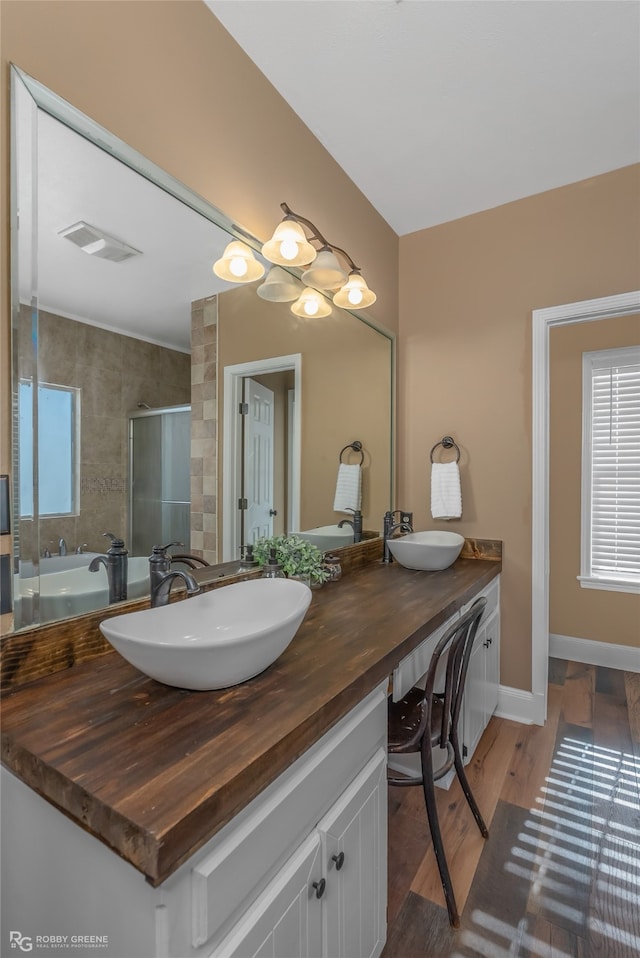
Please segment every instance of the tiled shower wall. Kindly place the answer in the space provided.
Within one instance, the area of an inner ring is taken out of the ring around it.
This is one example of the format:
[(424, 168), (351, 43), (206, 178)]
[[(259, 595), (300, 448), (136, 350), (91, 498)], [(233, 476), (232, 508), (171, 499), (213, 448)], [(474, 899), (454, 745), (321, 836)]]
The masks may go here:
[(217, 510), (217, 352), (218, 315), (216, 295), (192, 303), (191, 415), (191, 551), (212, 564), (218, 563)]
[[(101, 534), (107, 530), (126, 539), (128, 532), (127, 502), (128, 444), (128, 415), (142, 403), (157, 407), (190, 403), (190, 355), (41, 311), (38, 326), (38, 352), (39, 378), (41, 382), (80, 387), (81, 394), (80, 512), (77, 516), (41, 519), (39, 545), (32, 520), (22, 520), (20, 524), (20, 547), (23, 558), (31, 557), (33, 549), (58, 551), (59, 538), (64, 538), (70, 551), (86, 543), (88, 550), (104, 552), (109, 544)], [(29, 334), (28, 309), (19, 327)], [(29, 374), (24, 366), (20, 375)], [(20, 355), (29, 355), (24, 348)]]

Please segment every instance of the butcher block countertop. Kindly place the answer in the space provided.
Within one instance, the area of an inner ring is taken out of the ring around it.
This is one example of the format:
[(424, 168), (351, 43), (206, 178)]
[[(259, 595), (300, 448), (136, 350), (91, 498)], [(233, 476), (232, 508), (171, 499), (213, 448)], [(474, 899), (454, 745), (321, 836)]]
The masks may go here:
[(269, 669), (246, 683), (223, 691), (197, 692), (166, 687), (144, 676), (113, 651), (10, 692), (2, 703), (2, 761), (16, 776), (143, 873), (154, 887), (160, 884), (328, 730), (391, 673), (400, 660), (501, 571), (500, 560), (461, 558), (449, 569), (439, 572), (412, 572), (395, 563), (373, 562), (314, 593), (307, 616), (290, 646)]

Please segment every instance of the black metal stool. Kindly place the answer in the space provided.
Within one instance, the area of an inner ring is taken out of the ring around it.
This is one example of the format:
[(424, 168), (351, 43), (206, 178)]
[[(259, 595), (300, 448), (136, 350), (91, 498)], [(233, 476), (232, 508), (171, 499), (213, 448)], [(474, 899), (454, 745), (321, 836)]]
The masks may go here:
[[(388, 775), (388, 784), (396, 786), (423, 785), (428, 820), (451, 925), (458, 928), (460, 921), (441, 835), (435, 793), (435, 782), (443, 777), (454, 767), (467, 801), (482, 835), (487, 839), (488, 831), (474, 798), (464, 770), (458, 735), (458, 724), (469, 661), (475, 637), (486, 603), (486, 598), (481, 598), (444, 634), (435, 647), (427, 673), (425, 689), (413, 687), (401, 701), (394, 703), (389, 699), (388, 730), (388, 753), (420, 753), (422, 774), (418, 777), (398, 778)], [(446, 673), (444, 692), (435, 692), (434, 688), (439, 661), (446, 655)], [(438, 769), (433, 769), (433, 748), (446, 749), (446, 759)]]

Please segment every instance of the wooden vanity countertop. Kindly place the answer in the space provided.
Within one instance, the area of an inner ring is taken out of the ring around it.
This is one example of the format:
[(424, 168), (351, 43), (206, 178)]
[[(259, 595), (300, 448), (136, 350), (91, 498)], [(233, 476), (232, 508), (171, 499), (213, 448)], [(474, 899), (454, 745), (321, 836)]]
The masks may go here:
[(372, 562), (339, 581), (314, 592), (307, 616), (287, 650), (270, 668), (247, 683), (222, 691), (194, 692), (167, 687), (142, 675), (114, 651), (12, 691), (2, 702), (2, 761), (16, 776), (143, 873), (157, 887), (330, 728), (392, 672), (402, 658), (502, 571), (500, 560), (461, 558), (449, 569), (439, 572), (412, 572), (395, 563)]

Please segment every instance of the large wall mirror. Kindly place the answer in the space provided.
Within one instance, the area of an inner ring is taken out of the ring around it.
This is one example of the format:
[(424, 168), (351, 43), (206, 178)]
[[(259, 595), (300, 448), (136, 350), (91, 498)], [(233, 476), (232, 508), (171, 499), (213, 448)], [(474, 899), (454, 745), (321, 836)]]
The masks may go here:
[[(323, 319), (299, 319), (286, 303), (267, 302), (255, 294), (259, 282), (236, 287), (217, 278), (211, 268), (231, 238), (242, 238), (258, 251), (261, 244), (208, 203), (38, 83), (12, 67), (12, 258), (14, 629), (20, 629), (80, 614), (108, 605), (104, 567), (88, 574), (91, 558), (108, 550), (107, 532), (125, 540), (129, 553), (129, 599), (148, 592), (148, 556), (153, 545), (176, 541), (211, 565), (239, 558), (239, 547), (261, 530), (277, 534), (336, 524), (348, 515), (333, 510), (339, 461), (361, 465), (364, 530), (377, 533), (392, 499), (393, 337), (364, 317), (336, 307)], [(253, 455), (257, 425), (250, 426), (251, 409), (263, 405), (270, 410), (269, 456)], [(267, 484), (268, 517), (249, 518), (249, 513)], [(355, 440), (362, 443), (361, 453), (350, 449)]]

